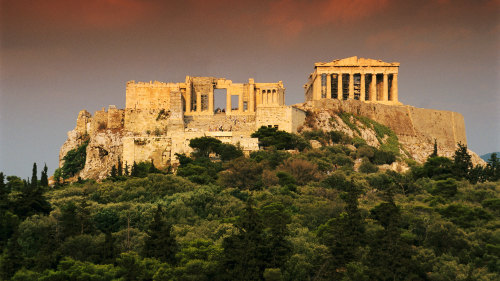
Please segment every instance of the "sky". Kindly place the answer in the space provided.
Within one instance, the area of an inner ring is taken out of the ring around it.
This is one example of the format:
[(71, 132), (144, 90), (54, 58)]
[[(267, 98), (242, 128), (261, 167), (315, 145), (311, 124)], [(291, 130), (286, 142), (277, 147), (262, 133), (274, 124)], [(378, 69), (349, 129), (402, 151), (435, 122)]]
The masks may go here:
[(143, 81), (183, 82), (186, 75), (223, 77), (240, 84), (254, 77), (256, 82), (274, 82), (282, 80), (286, 89), (286, 104), (304, 102), (303, 86), (315, 63), (355, 56), (401, 63), (399, 74), (399, 98), (402, 103), (417, 107), (456, 111), (464, 116), (469, 149), (481, 154), (500, 150), (500, 0), (270, 0), (264, 1), (204, 0), (163, 1), (149, 0), (0, 0), (0, 172), (25, 178), (30, 177), (33, 161), (40, 167), (47, 163), (50, 174), (57, 168), (59, 149), (76, 123), (78, 112), (84, 108), (92, 113), (111, 104), (123, 109), (125, 102), (125, 83), (130, 80)]

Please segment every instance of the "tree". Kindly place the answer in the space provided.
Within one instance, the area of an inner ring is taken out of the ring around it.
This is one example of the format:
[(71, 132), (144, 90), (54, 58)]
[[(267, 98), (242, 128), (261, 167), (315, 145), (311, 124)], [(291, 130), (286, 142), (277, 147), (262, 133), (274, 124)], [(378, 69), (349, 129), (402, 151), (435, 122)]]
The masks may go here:
[(264, 206), (260, 209), (260, 214), (263, 219), (264, 227), (265, 225), (266, 241), (266, 248), (268, 252), (266, 255), (266, 267), (271, 268), (279, 268), (283, 267), (285, 263), (291, 255), (292, 245), (286, 238), (289, 234), (287, 225), (291, 223), (291, 217), (282, 203), (271, 203)]
[(134, 160), (131, 170), (131, 176), (133, 177), (137, 177), (138, 175), (138, 167), (136, 162)]
[(210, 153), (215, 152), (216, 152), (218, 148), (222, 142), (219, 140), (215, 138), (211, 137), (207, 137), (203, 137), (195, 138), (190, 140), (189, 146), (195, 150), (194, 156), (197, 157), (208, 157)]
[(469, 173), (473, 166), (471, 159), (471, 157), (467, 150), (467, 146), (460, 143), (458, 143), (458, 147), (456, 151), (455, 150), (453, 170), (454, 175), (458, 178), (462, 178), (469, 179)]
[(125, 163), (124, 174), (124, 175), (128, 177), (130, 175), (128, 165), (129, 164)]
[(38, 188), (38, 184), (37, 171), (37, 166), (35, 162), (33, 165), (32, 171), (31, 184), (31, 188), (34, 189)]
[(166, 222), (163, 218), (163, 214), (162, 209), (159, 204), (154, 215), (153, 220), (150, 225), (147, 231), (147, 235), (143, 251), (143, 257), (153, 257), (159, 259), (160, 261), (167, 262), (171, 264), (176, 264), (176, 258), (175, 256), (178, 251), (178, 245), (176, 240), (172, 232), (172, 225)]
[(251, 137), (258, 138), (261, 146), (265, 147), (269, 147), (274, 146), (277, 150), (290, 149), (297, 149), (301, 151), (306, 148), (310, 147), (309, 143), (303, 138), (297, 135), (289, 133), (285, 131), (278, 130), (277, 128), (271, 127), (267, 127), (263, 126), (251, 135)]
[(488, 159), (488, 164), (486, 170), (487, 176), (489, 181), (496, 181), (500, 179), (500, 161), (496, 153), (492, 153), (489, 160)]
[(8, 208), (9, 204), (8, 198), (8, 194), (11, 192), (7, 190), (7, 187), (4, 181), (5, 177), (3, 173), (1, 171), (0, 173), (0, 211), (4, 210), (4, 209)]
[(343, 274), (342, 273), (349, 262), (354, 262), (360, 260), (360, 248), (365, 242), (365, 224), (358, 206), (358, 199), (361, 194), (361, 188), (352, 181), (348, 181), (345, 177), (338, 176), (334, 186), (329, 187), (340, 189), (342, 192), (340, 197), (346, 204), (345, 211), (338, 216), (330, 220), (318, 229), (318, 235), (330, 251), (329, 268), (329, 274), (336, 277), (340, 280)]
[(123, 176), (123, 171), (121, 158), (119, 157), (118, 156), (117, 172), (117, 176), (119, 177)]
[(113, 180), (116, 179), (117, 175), (117, 170), (115, 165), (113, 165), (111, 171), (110, 176)]
[(223, 263), (228, 275), (228, 280), (262, 280), (264, 271), (267, 266), (267, 257), (268, 249), (265, 248), (267, 244), (264, 233), (264, 225), (260, 216), (253, 206), (253, 200), (249, 198), (244, 211), (235, 224), (235, 226), (238, 230), (238, 233), (225, 238), (222, 244), (224, 249), (223, 254)]
[(47, 187), (48, 185), (48, 169), (46, 164), (45, 164), (41, 174), (40, 185), (43, 187)]
[(434, 139), (434, 143), (433, 152), (429, 157), (436, 157), (438, 156), (438, 152), (437, 139)]
[(377, 280), (403, 280), (412, 272), (416, 272), (415, 267), (420, 266), (411, 259), (412, 255), (412, 251), (411, 247), (401, 236), (401, 213), (400, 209), (394, 202), (392, 196), (385, 202), (381, 203), (373, 208), (370, 212), (372, 218), (376, 220), (382, 225), (383, 229), (378, 231), (369, 240), (370, 249), (368, 255), (370, 278)]

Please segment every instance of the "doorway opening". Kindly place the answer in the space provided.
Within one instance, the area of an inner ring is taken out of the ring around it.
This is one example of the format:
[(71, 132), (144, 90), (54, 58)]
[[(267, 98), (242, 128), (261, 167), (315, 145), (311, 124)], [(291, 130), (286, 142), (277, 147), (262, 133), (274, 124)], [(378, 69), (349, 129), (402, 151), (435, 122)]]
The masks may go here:
[(215, 114), (220, 113), (224, 113), (226, 112), (227, 96), (227, 89), (214, 89), (214, 112)]

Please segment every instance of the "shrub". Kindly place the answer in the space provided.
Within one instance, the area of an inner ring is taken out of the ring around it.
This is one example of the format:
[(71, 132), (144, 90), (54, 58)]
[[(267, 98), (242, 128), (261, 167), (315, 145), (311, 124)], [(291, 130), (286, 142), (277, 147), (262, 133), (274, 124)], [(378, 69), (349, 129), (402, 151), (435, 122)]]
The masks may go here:
[(366, 157), (369, 158), (373, 158), (375, 153), (375, 149), (373, 147), (369, 146), (362, 146), (357, 149), (356, 156), (358, 158), (362, 158)]
[(395, 160), (396, 162), (396, 156), (393, 152), (380, 150), (375, 150), (374, 153), (373, 158), (371, 159), (373, 163), (378, 165), (387, 164), (392, 164)]
[(317, 165), (303, 159), (287, 159), (277, 168), (281, 171), (286, 171), (294, 177), (298, 184), (303, 185), (311, 181), (319, 180), (320, 176)]
[(378, 167), (370, 162), (367, 158), (364, 158), (361, 165), (360, 164), (359, 170), (360, 172), (365, 173), (374, 173), (378, 171)]

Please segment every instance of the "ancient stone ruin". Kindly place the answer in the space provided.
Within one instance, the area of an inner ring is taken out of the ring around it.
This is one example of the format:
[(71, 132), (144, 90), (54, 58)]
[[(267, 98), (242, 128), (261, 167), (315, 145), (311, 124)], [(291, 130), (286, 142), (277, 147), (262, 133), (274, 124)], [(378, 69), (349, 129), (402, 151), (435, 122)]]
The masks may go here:
[[(89, 139), (85, 167), (79, 174), (82, 178), (103, 179), (109, 175), (112, 166), (120, 160), (130, 166), (133, 162), (152, 161), (160, 169), (177, 163), (176, 153), (190, 153), (189, 140), (203, 136), (209, 136), (239, 146), (246, 154), (259, 149), (258, 140), (250, 135), (263, 125), (294, 133), (305, 128), (306, 112), (318, 117), (317, 124), (326, 124), (335, 112), (347, 112), (368, 117), (391, 128), (398, 137), (399, 141), (415, 160), (422, 162), (431, 153), (435, 138), (443, 155), (451, 156), (458, 142), (466, 144), (465, 126), (462, 115), (454, 112), (415, 108), (399, 103), (397, 78), (400, 63), (388, 63), (377, 60), (351, 57), (326, 63), (316, 63), (305, 85), (305, 103), (291, 106), (285, 105), (285, 90), (282, 81), (271, 83), (256, 83), (251, 77), (247, 83), (235, 83), (224, 78), (187, 76), (184, 82), (174, 83), (129, 81), (126, 85), (126, 109), (118, 109), (114, 106), (96, 112), (93, 116), (83, 109), (79, 114), (76, 128), (68, 133), (68, 138), (60, 150), (60, 167), (66, 153), (82, 144), (84, 140)], [(215, 99), (225, 95), (225, 106), (216, 108)], [(320, 125), (320, 129), (331, 130), (327, 125)]]

